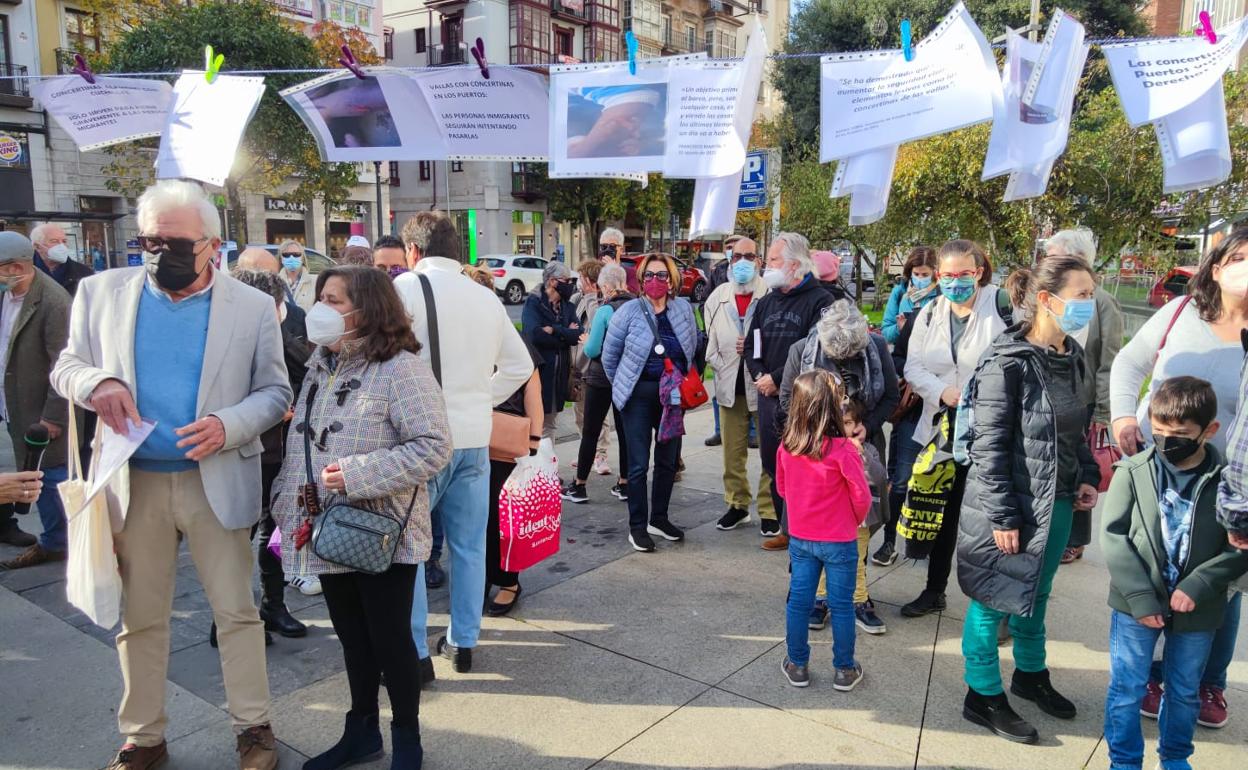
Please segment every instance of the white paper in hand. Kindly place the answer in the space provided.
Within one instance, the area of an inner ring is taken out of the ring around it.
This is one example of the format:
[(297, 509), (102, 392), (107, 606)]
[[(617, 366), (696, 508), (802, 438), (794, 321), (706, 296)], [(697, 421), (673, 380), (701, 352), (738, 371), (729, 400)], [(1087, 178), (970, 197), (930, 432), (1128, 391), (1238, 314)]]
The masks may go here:
[(136, 426), (128, 422), (130, 429), (128, 434), (122, 435), (115, 432), (101, 421), (97, 430), (104, 432), (98, 456), (93, 461), (93, 471), (83, 504), (87, 503), (106, 486), (114, 475), (123, 467), (156, 427), (156, 422), (144, 420)]
[(260, 77), (245, 77), (218, 75), (212, 84), (207, 83), (202, 72), (184, 71), (174, 86), (172, 103), (162, 137), (157, 160), (157, 178), (191, 178), (221, 187), (228, 176), (245, 130), (264, 92), (264, 79)]
[(70, 136), (81, 151), (88, 151), (116, 144), (160, 135), (165, 125), (172, 97), (172, 88), (168, 83), (157, 80), (116, 78), (97, 76), (94, 85), (77, 75), (44, 79), (33, 87), (34, 95), (52, 117)]

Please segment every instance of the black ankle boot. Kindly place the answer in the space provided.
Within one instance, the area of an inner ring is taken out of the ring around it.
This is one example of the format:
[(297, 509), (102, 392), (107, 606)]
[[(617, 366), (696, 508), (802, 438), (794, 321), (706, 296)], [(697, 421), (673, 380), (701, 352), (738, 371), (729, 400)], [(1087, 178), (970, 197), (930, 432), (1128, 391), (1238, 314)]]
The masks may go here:
[(420, 689), (422, 690), (436, 680), (436, 674), (431, 657), (426, 657), (419, 660)]
[(1051, 716), (1062, 719), (1074, 719), (1077, 713), (1076, 706), (1052, 687), (1049, 670), (1045, 669), (1038, 672), (1026, 672), (1016, 669), (1013, 675), (1010, 689), (1011, 693), (1019, 697), (1035, 702), (1040, 709)]
[(349, 765), (367, 762), (381, 757), (384, 753), (383, 742), (379, 727), (379, 717), (377, 713), (362, 715), (349, 711), (346, 716), (343, 736), (332, 748), (304, 763), (303, 770), (334, 770)]
[(271, 601), (266, 597), (261, 603), (259, 610), (259, 615), (265, 626), (266, 631), (271, 631), (287, 638), (298, 638), (306, 636), (308, 627), (292, 616), (283, 601)]
[(963, 717), (972, 722), (981, 725), (1002, 737), (1015, 742), (1031, 744), (1038, 742), (1038, 733), (1034, 728), (1013, 710), (1004, 694), (991, 696), (983, 695), (968, 689), (964, 702)]
[(419, 730), (415, 728), (401, 727), (392, 723), (392, 753), (391, 770), (421, 770), (423, 759), (423, 750)]

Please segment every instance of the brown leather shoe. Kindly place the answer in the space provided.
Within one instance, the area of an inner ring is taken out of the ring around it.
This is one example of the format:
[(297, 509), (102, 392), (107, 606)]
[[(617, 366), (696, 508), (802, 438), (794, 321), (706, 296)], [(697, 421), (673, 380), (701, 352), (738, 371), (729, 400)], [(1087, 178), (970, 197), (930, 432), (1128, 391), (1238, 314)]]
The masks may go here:
[(13, 559), (0, 564), (0, 569), (14, 570), (38, 565), (50, 562), (66, 561), (67, 551), (51, 551), (36, 543), (28, 548)]
[(278, 759), (276, 740), (271, 726), (266, 724), (249, 728), (245, 730), (237, 736), (237, 750), (239, 754), (239, 764), (240, 770), (272, 770), (277, 767)]
[(762, 545), (762, 549), (770, 551), (780, 551), (788, 549), (789, 537), (783, 533), (767, 540)]
[(151, 770), (160, 766), (168, 759), (167, 743), (163, 741), (156, 746), (142, 747), (127, 743), (121, 748), (116, 756), (104, 770)]

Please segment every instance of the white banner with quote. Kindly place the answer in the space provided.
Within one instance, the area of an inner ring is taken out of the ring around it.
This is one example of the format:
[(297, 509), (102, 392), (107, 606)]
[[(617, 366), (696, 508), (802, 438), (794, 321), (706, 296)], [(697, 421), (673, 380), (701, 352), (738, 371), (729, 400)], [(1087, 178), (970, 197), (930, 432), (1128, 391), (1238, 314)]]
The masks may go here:
[(33, 94), (47, 112), (69, 135), (81, 151), (89, 151), (125, 142), (159, 136), (164, 128), (169, 111), (173, 90), (169, 83), (158, 80), (95, 76), (95, 83), (89, 83), (77, 74), (41, 80), (33, 88)]

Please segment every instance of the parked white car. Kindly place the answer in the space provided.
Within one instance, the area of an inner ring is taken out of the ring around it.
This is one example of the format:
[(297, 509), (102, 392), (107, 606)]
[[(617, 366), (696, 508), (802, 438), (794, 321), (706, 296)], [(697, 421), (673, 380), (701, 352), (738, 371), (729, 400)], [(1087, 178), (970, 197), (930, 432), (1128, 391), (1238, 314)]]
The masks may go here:
[(482, 258), (482, 262), (491, 269), (494, 276), (495, 287), (497, 292), (507, 304), (521, 304), (527, 295), (541, 284), (543, 270), (549, 261), (529, 255), (512, 255), (487, 255)]

